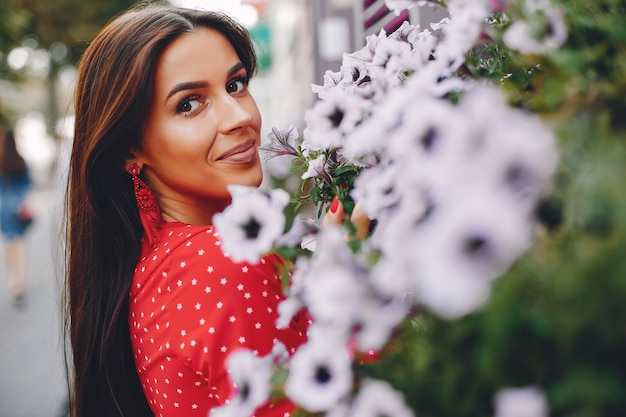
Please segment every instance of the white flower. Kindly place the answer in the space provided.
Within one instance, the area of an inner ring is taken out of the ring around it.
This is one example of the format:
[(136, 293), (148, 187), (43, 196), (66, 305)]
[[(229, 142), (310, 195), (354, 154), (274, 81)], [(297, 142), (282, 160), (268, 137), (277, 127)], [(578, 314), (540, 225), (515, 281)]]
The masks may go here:
[(420, 31), (419, 25), (411, 25), (408, 21), (404, 21), (401, 26), (388, 36), (390, 38), (408, 42), (412, 45), (411, 39), (414, 39)]
[(352, 131), (364, 116), (367, 102), (359, 96), (347, 93), (341, 90), (335, 88), (327, 92), (324, 99), (318, 100), (315, 104), (312, 109), (307, 110), (304, 115), (307, 126), (303, 132), (304, 138), (302, 145), (303, 148), (313, 152), (340, 147), (343, 143), (345, 134)]
[(290, 370), (285, 386), (285, 393), (293, 401), (300, 406), (311, 412), (318, 412), (330, 410), (338, 404), (342, 398), (349, 394), (352, 384), (351, 360), (347, 350), (346, 340), (332, 332), (311, 330), (308, 342), (299, 348), (292, 358)]
[[(292, 284), (288, 291), (289, 296), (296, 296), (303, 300), (315, 322), (330, 323), (348, 329), (354, 322), (367, 296), (361, 277), (363, 270), (357, 263), (351, 251), (347, 246), (345, 233), (340, 226), (327, 226), (319, 232), (317, 242), (317, 249), (310, 261), (300, 260), (296, 266)], [(287, 311), (292, 311), (296, 307), (288, 304), (284, 307)]]
[(292, 319), (304, 306), (302, 296), (305, 289), (305, 284), (310, 268), (311, 259), (304, 257), (299, 257), (296, 261), (290, 284), (286, 290), (286, 298), (278, 304), (278, 312), (279, 316), (276, 323), (278, 328), (285, 328), (289, 326)]
[(289, 201), (289, 195), (286, 191), (279, 189), (274, 189), (267, 195), (257, 188), (237, 185), (229, 185), (228, 188), (233, 198), (232, 203), (222, 212), (214, 215), (213, 221), (223, 241), (223, 250), (234, 260), (239, 262), (246, 261), (254, 263), (265, 253), (271, 250), (276, 241), (283, 233), (285, 225), (285, 217), (283, 211)]
[(358, 269), (336, 264), (322, 265), (317, 263), (315, 269), (310, 271), (303, 297), (310, 313), (315, 321), (337, 323), (348, 328), (358, 314), (366, 295), (358, 277)]
[[(538, 200), (546, 191), (557, 161), (556, 147), (552, 132), (534, 116), (510, 108), (500, 90), (480, 87), (465, 93), (459, 105), (453, 106), (445, 101), (423, 98), (399, 116), (401, 124), (387, 134), (387, 147), (379, 150), (388, 156), (380, 165), (365, 170), (355, 184), (354, 197), (379, 222), (370, 242), (381, 251), (381, 259), (369, 275), (376, 290), (389, 297), (410, 293), (436, 313), (450, 318), (465, 314), (481, 306), (489, 296), (491, 282), (515, 261), (530, 244), (533, 232), (532, 212)], [(386, 175), (388, 168), (395, 174)], [(500, 223), (494, 224), (493, 219), (499, 219)]]
[(276, 327), (282, 329), (289, 327), (290, 323), (293, 318), (304, 306), (304, 304), (300, 298), (292, 296), (281, 301), (278, 305), (278, 317), (276, 321)]
[(417, 61), (420, 67), (424, 65), (431, 57), (437, 43), (437, 38), (428, 30), (426, 29), (421, 31), (415, 30), (409, 34), (408, 39), (413, 48), (413, 61)]
[(341, 401), (333, 408), (324, 414), (324, 417), (349, 417), (350, 399), (346, 399)]
[(371, 63), (374, 56), (377, 45), (380, 40), (385, 38), (387, 35), (383, 28), (376, 34), (371, 34), (366, 37), (366, 43), (364, 47), (354, 52), (344, 54), (342, 63), (342, 67), (357, 67), (361, 65), (365, 65)]
[(438, 22), (431, 23), (431, 25), (430, 25), (433, 30), (440, 30), (450, 24), (450, 19), (449, 17), (445, 17)]
[(549, 413), (549, 407), (543, 390), (535, 386), (528, 386), (521, 388), (509, 388), (503, 389), (497, 392), (494, 399), (495, 417), (548, 417)]
[(352, 253), (346, 243), (347, 239), (345, 231), (340, 226), (328, 226), (321, 228), (318, 234), (318, 247), (312, 260), (318, 265), (325, 267), (330, 265), (348, 263), (352, 258)]
[(382, 416), (405, 417), (413, 417), (414, 415), (411, 409), (406, 405), (403, 395), (397, 391), (387, 382), (373, 379), (365, 379), (363, 384), (348, 414), (351, 417), (377, 417)]
[(292, 247), (300, 243), (304, 237), (317, 231), (319, 228), (316, 224), (308, 219), (304, 219), (301, 215), (296, 215), (288, 232), (277, 239), (275, 243), (276, 246), (287, 246)]
[(370, 78), (366, 68), (365, 64), (358, 59), (351, 59), (348, 55), (344, 55), (344, 62), (338, 72), (326, 71), (324, 78), (324, 83), (322, 86), (316, 85), (312, 85), (312, 91), (318, 95), (319, 99), (324, 99), (328, 98), (331, 91), (338, 90), (337, 94), (358, 95), (364, 97), (369, 97), (372, 95), (370, 91), (369, 84)]
[(485, 304), (490, 293), (491, 282), (507, 269), (529, 246), (533, 229), (527, 213), (520, 211), (516, 204), (491, 190), (480, 190), (466, 185), (462, 191), (461, 187), (447, 194), (447, 198), (440, 197), (432, 213), (415, 231), (411, 241), (405, 242), (407, 247), (420, 249), (409, 255), (413, 263), (415, 296), (436, 314), (448, 318), (455, 318), (473, 311)]
[(271, 391), (272, 362), (270, 356), (264, 357), (257, 357), (250, 351), (241, 349), (234, 352), (228, 356), (227, 363), (228, 371), (236, 387), (236, 392), (230, 399), (227, 405), (211, 409), (209, 417), (235, 417), (252, 415), (255, 409), (264, 403), (269, 398)]
[[(509, 107), (502, 92), (494, 88), (480, 87), (466, 94), (463, 98), (459, 110), (467, 115), (467, 120), (471, 123), (464, 128), (474, 140), (468, 142), (468, 147), (460, 157), (465, 161), (466, 168), (458, 176), (471, 183), (479, 181), (495, 190), (499, 193), (503, 191), (529, 211), (533, 210), (539, 198), (545, 194), (550, 185), (550, 179), (556, 167), (558, 156), (556, 142), (552, 130), (535, 115)], [(460, 161), (455, 161), (455, 166), (461, 166)]]
[(340, 71), (336, 72), (328, 70), (324, 73), (323, 80), (324, 82), (322, 86), (318, 85), (312, 85), (312, 92), (318, 95), (319, 98), (321, 99), (325, 98), (327, 92), (337, 86), (343, 78), (343, 73)]
[[(436, 80), (430, 78), (431, 72), (426, 70), (412, 76), (407, 84), (401, 88), (390, 90), (382, 101), (372, 108), (371, 115), (352, 132), (347, 136), (343, 147), (340, 151), (341, 155), (352, 163), (359, 165), (373, 165), (376, 161), (388, 156), (389, 150), (398, 149), (398, 153), (402, 159), (408, 150), (407, 144), (398, 141), (412, 141), (420, 135), (419, 128), (430, 124), (439, 123), (445, 126), (450, 126), (450, 104), (444, 104), (443, 100), (433, 100), (432, 91), (436, 88)], [(444, 111), (438, 111), (442, 106), (446, 106)], [(395, 159), (394, 155), (389, 155), (390, 159)], [(424, 127), (424, 134), (429, 129)]]
[(371, 350), (381, 350), (388, 341), (394, 329), (404, 318), (408, 312), (410, 306), (409, 301), (398, 297), (386, 300), (376, 298), (371, 293), (361, 301), (362, 308), (359, 309), (356, 319), (358, 330), (354, 336), (358, 343), (358, 348), (362, 353)]
[[(463, 135), (464, 121), (458, 114), (459, 112), (449, 102), (422, 93), (420, 99), (410, 101), (410, 96), (398, 93), (389, 96), (388, 104), (396, 110), (397, 126), (386, 135), (384, 148), (380, 149), (381, 154), (399, 166), (395, 169), (399, 179), (404, 174), (403, 170), (410, 172), (421, 171), (422, 164), (429, 159), (440, 158), (447, 153), (447, 149), (453, 145), (449, 142), (457, 141)], [(412, 91), (414, 86), (413, 81), (409, 87), (406, 91)], [(380, 118), (386, 111), (381, 109)], [(413, 79), (418, 80), (421, 74)]]
[(317, 235), (315, 234), (308, 234), (310, 235), (306, 235), (302, 238), (301, 245), (300, 243), (301, 248), (307, 250), (311, 252), (315, 252), (317, 247)]
[(352, 132), (346, 136), (346, 140), (343, 146), (339, 151), (341, 157), (353, 164), (359, 166), (367, 166), (376, 164), (387, 145), (386, 141), (389, 132), (397, 122), (401, 114), (400, 112), (386, 111), (387, 107), (382, 104), (373, 109), (373, 115), (367, 119)]
[(515, 22), (507, 29), (503, 35), (503, 42), (510, 48), (518, 51), (524, 54), (542, 54), (560, 47), (564, 44), (568, 36), (568, 32), (564, 17), (563, 11), (559, 8), (554, 7), (544, 11), (543, 19), (539, 19), (539, 14), (537, 14), (529, 21), (520, 20)]
[(490, 8), (486, 5), (486, 0), (459, 0), (448, 3), (448, 9), (450, 16), (450, 21), (441, 30), (444, 36), (442, 41), (438, 45), (433, 55), (437, 62), (433, 63), (440, 69), (440, 76), (444, 76), (446, 72), (451, 73), (456, 70), (465, 60), (465, 55), (467, 51), (474, 47), (482, 32), (482, 24), (491, 12)]
[(365, 103), (370, 105), (375, 103), (381, 94), (383, 87), (376, 79), (373, 80), (369, 70), (368, 69), (365, 64), (356, 64), (352, 66), (345, 65), (340, 68), (345, 75), (344, 78), (341, 82), (335, 89), (340, 89), (345, 94), (347, 94), (367, 100)]
[(290, 125), (286, 130), (280, 130), (273, 127), (271, 131), (267, 136), (270, 141), (269, 145), (264, 145), (258, 148), (265, 156), (266, 159), (270, 159), (277, 156), (287, 155), (296, 156), (296, 141), (299, 137), (298, 128), (294, 125)]
[(319, 155), (314, 158), (307, 160), (308, 164), (306, 172), (302, 174), (301, 178), (303, 179), (319, 177), (321, 178), (328, 179), (328, 175), (325, 170), (326, 159), (324, 155)]
[(505, 192), (529, 209), (533, 209), (538, 197), (543, 195), (549, 187), (549, 180), (556, 166), (558, 158), (553, 132), (535, 116), (509, 107), (502, 92), (492, 87), (478, 87), (465, 93), (459, 105), (454, 107), (442, 100), (420, 100), (413, 108), (413, 118), (406, 111), (402, 125), (390, 133), (386, 153), (396, 166), (397, 176), (396, 188), (401, 189), (400, 194), (419, 189), (425, 185), (433, 192), (444, 194), (455, 190), (461, 183), (478, 184), (493, 188), (496, 193)]
[(396, 186), (397, 176), (399, 172), (395, 164), (378, 164), (373, 167), (363, 170), (355, 181), (354, 189), (351, 194), (354, 199), (366, 213), (370, 219), (377, 219), (383, 210), (391, 207), (399, 202), (401, 196)]
[(366, 66), (374, 79), (381, 80), (385, 80), (388, 85), (393, 86), (397, 86), (404, 80), (401, 76), (407, 67), (406, 63), (411, 61), (412, 56), (412, 51), (411, 44), (406, 41), (388, 37), (380, 39), (376, 47), (374, 56), (371, 63)]

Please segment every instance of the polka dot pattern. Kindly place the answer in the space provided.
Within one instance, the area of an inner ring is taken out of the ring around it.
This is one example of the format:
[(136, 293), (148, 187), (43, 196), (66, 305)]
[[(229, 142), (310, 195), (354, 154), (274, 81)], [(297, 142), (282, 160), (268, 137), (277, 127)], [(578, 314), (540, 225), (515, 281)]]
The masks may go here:
[[(129, 326), (135, 361), (144, 392), (156, 417), (205, 417), (211, 408), (225, 404), (233, 392), (233, 385), (228, 375), (225, 362), (229, 354), (239, 348), (246, 348), (262, 356), (270, 352), (275, 341), (282, 341), (292, 354), (306, 339), (307, 318), (302, 314), (295, 318), (288, 329), (276, 329), (277, 307), (283, 296), (276, 266), (280, 259), (273, 256), (262, 258), (258, 264), (236, 263), (223, 254), (218, 232), (212, 227), (193, 226), (180, 223), (167, 223), (161, 231), (161, 239), (152, 248), (144, 241), (141, 256), (134, 275), (130, 297)], [(285, 402), (257, 408), (256, 416), (288, 416), (293, 406)]]

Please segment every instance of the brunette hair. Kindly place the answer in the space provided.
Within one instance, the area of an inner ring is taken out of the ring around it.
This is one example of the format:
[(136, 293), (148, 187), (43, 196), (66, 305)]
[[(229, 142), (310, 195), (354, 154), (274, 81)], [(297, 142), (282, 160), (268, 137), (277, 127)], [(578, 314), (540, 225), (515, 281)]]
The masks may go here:
[(131, 148), (139, 148), (147, 110), (153, 97), (154, 74), (158, 60), (164, 49), (180, 35), (196, 31), (200, 27), (208, 27), (218, 31), (229, 40), (251, 77), (256, 69), (256, 58), (248, 32), (236, 22), (222, 14), (184, 9), (163, 5), (150, 5), (131, 9), (110, 22), (89, 45), (79, 62), (75, 101), (75, 126), (65, 204), (66, 253), (65, 258), (65, 330), (71, 344), (71, 368), (68, 372), (72, 417), (127, 416), (137, 417), (153, 415), (143, 394), (136, 369), (130, 342), (128, 315), (129, 293), (134, 270), (138, 261), (143, 230), (133, 192), (131, 179), (124, 169)]
[(15, 140), (14, 132), (12, 129), (8, 129), (3, 135), (3, 139), (0, 143), (0, 174), (7, 177), (19, 176), (24, 175), (27, 171), (27, 166), (24, 159), (18, 152)]

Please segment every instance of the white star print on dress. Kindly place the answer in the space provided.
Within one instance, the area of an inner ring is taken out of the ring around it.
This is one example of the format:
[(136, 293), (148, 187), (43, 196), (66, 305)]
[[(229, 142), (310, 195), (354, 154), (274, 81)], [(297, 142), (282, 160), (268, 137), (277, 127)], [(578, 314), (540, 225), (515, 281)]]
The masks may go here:
[[(211, 408), (224, 404), (233, 393), (233, 386), (225, 366), (225, 360), (232, 351), (241, 348), (250, 349), (260, 355), (267, 355), (272, 349), (274, 340), (280, 340), (292, 352), (305, 341), (308, 322), (304, 313), (297, 317), (288, 329), (276, 329), (277, 305), (283, 298), (276, 267), (280, 259), (271, 255), (257, 264), (235, 263), (222, 253), (219, 238), (213, 227), (192, 226), (179, 223), (167, 223), (161, 231), (161, 239), (153, 248), (144, 243), (141, 256), (134, 275), (130, 301), (129, 324), (135, 361), (146, 397), (156, 417), (206, 417)], [(267, 404), (256, 410), (255, 417), (282, 417), (293, 410), (293, 404), (283, 401), (276, 404)]]

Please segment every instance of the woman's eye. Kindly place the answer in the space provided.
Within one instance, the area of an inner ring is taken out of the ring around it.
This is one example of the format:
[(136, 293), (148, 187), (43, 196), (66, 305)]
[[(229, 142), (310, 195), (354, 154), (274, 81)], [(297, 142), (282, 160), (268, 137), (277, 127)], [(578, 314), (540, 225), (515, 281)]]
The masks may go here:
[(229, 83), (227, 86), (227, 92), (231, 93), (235, 93), (240, 92), (246, 89), (248, 85), (248, 79), (246, 78), (237, 78)]
[(176, 111), (178, 113), (186, 116), (192, 114), (200, 108), (201, 104), (200, 100), (198, 96), (191, 96), (182, 100), (178, 105)]

